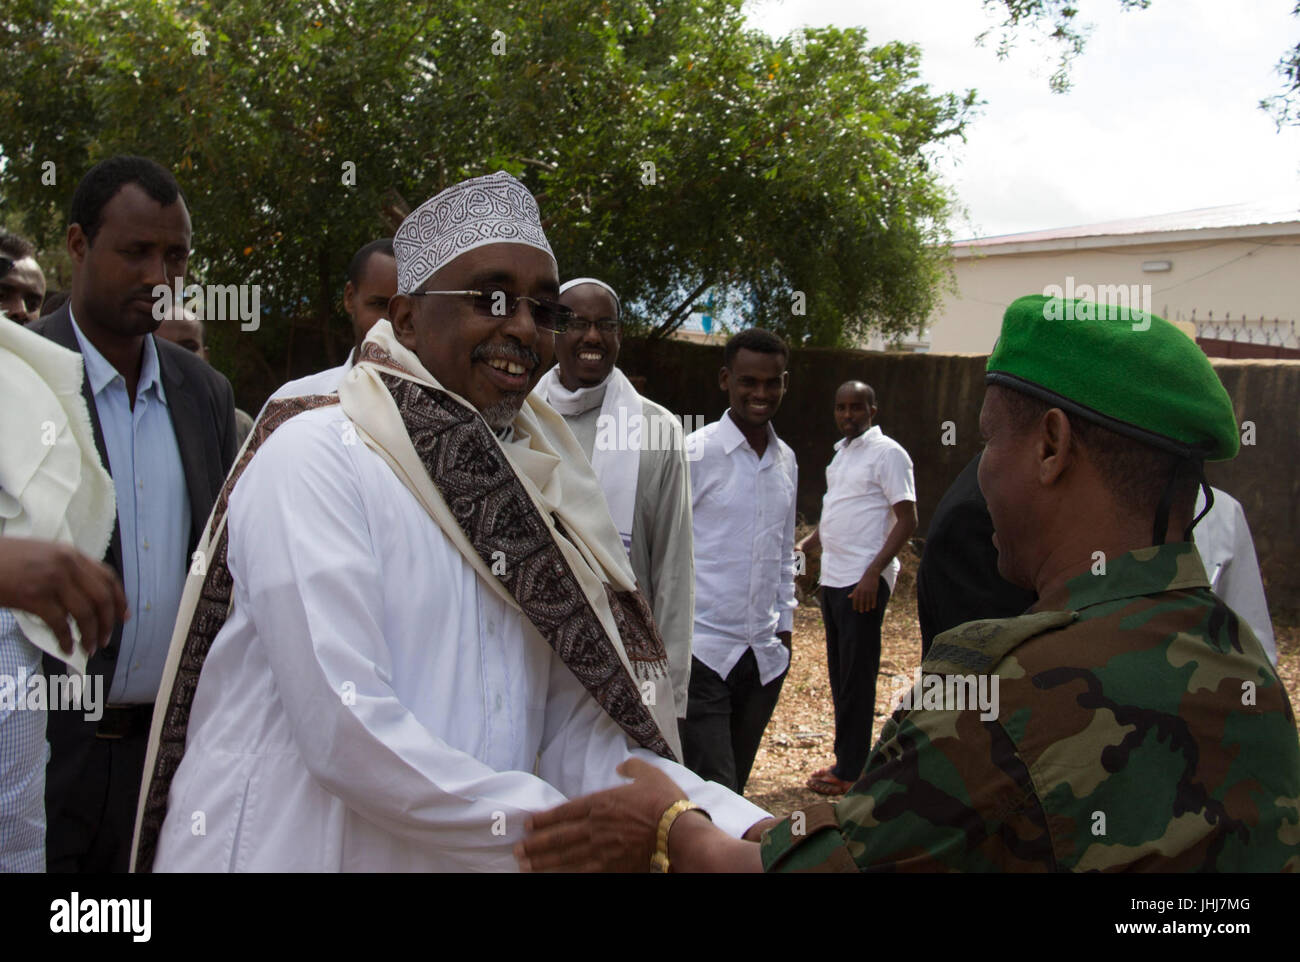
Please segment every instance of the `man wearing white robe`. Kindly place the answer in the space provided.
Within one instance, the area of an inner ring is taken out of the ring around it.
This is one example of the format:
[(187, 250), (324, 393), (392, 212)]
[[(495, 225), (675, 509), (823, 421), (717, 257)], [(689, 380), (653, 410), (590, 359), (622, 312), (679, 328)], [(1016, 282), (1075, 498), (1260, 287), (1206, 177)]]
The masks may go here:
[[(1194, 542), (1203, 562), (1211, 589), (1249, 626), (1260, 642), (1271, 663), (1276, 667), (1278, 658), (1274, 633), (1251, 532), (1241, 504), (1234, 498), (1218, 488), (1212, 488), (1213, 503), (1209, 511), (1193, 531)], [(1198, 492), (1195, 515), (1199, 516), (1205, 508), (1205, 492), (1203, 488)]]
[[(627, 596), (633, 578), (609, 518), (588, 511), (600, 489), (559, 416), (527, 395), (543, 366), (537, 321), (558, 325), (556, 269), (531, 196), (512, 178), (502, 173), (453, 186), (412, 213), (396, 238), (400, 285), (392, 325), (382, 321), (368, 334), (359, 363), (339, 387), (341, 403), (286, 400), (263, 418), (304, 413), (256, 428), (204, 539), (212, 564), (229, 567), (230, 601), (212, 604), (221, 579), (191, 577), (165, 674), (167, 710), (156, 712), (136, 834), (135, 868), (162, 871), (406, 871), (515, 870), (511, 847), (523, 836), (525, 818), (571, 797), (622, 783), (613, 768), (633, 756), (667, 771), (730, 835), (741, 836), (767, 816), (762, 810), (666, 759), (677, 743), (670, 702), (656, 705), (656, 683), (629, 677), (644, 667), (627, 633), (627, 608), (606, 599)], [(505, 566), (513, 527), (498, 525), (504, 551), (488, 552), (455, 525), (493, 512), (522, 524), (555, 523), (544, 543), (581, 587), (597, 638), (545, 639), (532, 620), (545, 597), (511, 598)], [(499, 440), (485, 456), (503, 452), (527, 503), (442, 495), (465, 463), (450, 455), (435, 476), (423, 471), (426, 434), (393, 399), (408, 390), (478, 414)], [(586, 660), (569, 661), (574, 649), (617, 652), (621, 667), (593, 690)], [(229, 604), (229, 614), (204, 657), (187, 640)], [(638, 690), (645, 705), (607, 695)]]
[[(46, 711), (72, 708), (56, 698), (28, 701), (32, 680), (43, 680), (42, 652), (66, 661), (72, 673), (51, 679), (51, 689), (84, 675), (88, 657), (109, 643), (116, 622), (126, 617), (126, 598), (115, 571), (101, 561), (109, 546), (115, 515), (115, 494), (111, 477), (100, 463), (83, 388), (85, 376), (80, 356), (12, 320), (0, 309), (0, 537), (0, 873), (46, 871)], [(77, 701), (91, 714), (95, 693), (88, 683)]]
[(694, 566), (689, 464), (683, 433), (676, 417), (665, 408), (638, 393), (616, 364), (621, 344), (619, 329), (620, 301), (611, 287), (594, 278), (578, 278), (561, 285), (559, 300), (578, 315), (565, 333), (554, 336), (557, 363), (539, 382), (535, 392), (563, 416), (592, 465), (629, 556), (636, 580), (650, 605), (668, 652), (677, 717), (684, 718), (687, 709), (694, 613)]

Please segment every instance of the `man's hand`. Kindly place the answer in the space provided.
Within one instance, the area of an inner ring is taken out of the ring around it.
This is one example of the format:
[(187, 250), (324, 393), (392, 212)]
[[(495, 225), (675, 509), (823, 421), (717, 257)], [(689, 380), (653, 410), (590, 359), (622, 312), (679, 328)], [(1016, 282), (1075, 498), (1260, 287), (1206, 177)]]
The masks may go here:
[(851, 599), (853, 610), (858, 613), (864, 613), (873, 610), (876, 605), (878, 586), (881, 575), (880, 571), (872, 566), (868, 568), (852, 592)]
[(775, 634), (792, 655), (792, 631), (782, 631)]
[(670, 805), (688, 796), (665, 774), (642, 759), (630, 758), (617, 768), (618, 774), (632, 778), (631, 784), (575, 799), (550, 811), (532, 816), (526, 823), (527, 835), (514, 849), (515, 856), (524, 871), (590, 871), (647, 872), (656, 847), (659, 820)]
[(71, 545), (23, 538), (1, 537), (0, 542), (0, 606), (19, 609), (40, 617), (50, 627), (65, 654), (73, 652), (73, 640), (67, 617), (72, 616), (80, 633), (82, 646), (89, 655), (108, 644), (116, 622), (129, 618), (124, 592), (115, 572), (108, 566), (85, 555)]
[(795, 550), (806, 553), (819, 550), (821, 546), (818, 526), (814, 526), (811, 532), (795, 544)]

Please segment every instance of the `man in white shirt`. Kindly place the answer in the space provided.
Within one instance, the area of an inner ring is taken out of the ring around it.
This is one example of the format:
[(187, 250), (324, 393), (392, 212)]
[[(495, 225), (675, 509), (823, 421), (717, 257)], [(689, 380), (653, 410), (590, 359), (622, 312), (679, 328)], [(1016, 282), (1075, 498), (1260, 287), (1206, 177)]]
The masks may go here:
[(827, 488), (819, 525), (799, 544), (799, 550), (821, 546), (820, 579), (830, 681), (835, 720), (834, 766), (814, 772), (806, 785), (821, 794), (843, 795), (862, 772), (870, 746), (881, 648), (881, 628), (884, 612), (901, 566), (896, 556), (917, 527), (916, 498), (911, 460), (904, 448), (871, 424), (877, 412), (873, 388), (857, 380), (840, 385), (835, 397), (835, 418), (843, 437), (827, 470)]
[(343, 378), (355, 363), (360, 347), (368, 332), (378, 321), (387, 317), (389, 300), (397, 291), (397, 271), (392, 238), (381, 238), (366, 244), (355, 253), (349, 264), (343, 299), (344, 307), (350, 319), (354, 337), (354, 345), (343, 364), (287, 382), (272, 394), (272, 399), (330, 393), (336, 390)]
[(133, 866), (162, 871), (431, 871), (516, 869), (512, 849), (530, 816), (573, 796), (621, 783), (614, 767), (636, 757), (665, 770), (734, 837), (751, 832), (767, 813), (672, 762), (675, 723), (665, 652), (591, 471), (562, 417), (529, 394), (549, 357), (546, 334), (563, 327), (568, 311), (556, 301), (559, 278), (534, 199), (516, 179), (502, 172), (453, 185), (412, 212), (394, 238), (399, 279), (391, 320), (374, 325), (337, 395), (270, 402), (224, 490), (201, 549), (208, 568), (188, 583), (150, 743)]
[[(1277, 665), (1276, 644), (1253, 541), (1243, 508), (1237, 500), (1218, 488), (1211, 488), (1214, 500), (1211, 509), (1193, 530), (1193, 541), (1202, 559), (1211, 588), (1238, 617), (1247, 624), (1258, 639), (1271, 663)], [(1195, 516), (1199, 516), (1205, 507), (1205, 495), (1203, 490), (1198, 493)]]
[(577, 278), (560, 286), (560, 302), (576, 312), (565, 333), (554, 335), (556, 365), (541, 378), (535, 392), (563, 416), (590, 461), (631, 562), (637, 583), (650, 605), (668, 653), (677, 717), (685, 717), (691, 659), (694, 577), (689, 469), (681, 428), (673, 413), (638, 393), (616, 364), (621, 346), (620, 327), (621, 303), (612, 288), (595, 278)]
[(734, 335), (726, 344), (719, 382), (731, 405), (721, 418), (689, 436), (686, 445), (696, 459), (690, 462), (696, 581), (695, 630), (687, 716), (681, 727), (686, 765), (701, 776), (742, 792), (789, 667), (794, 607), (794, 539), (797, 467), (793, 451), (778, 438), (770, 423), (787, 387), (788, 346), (778, 336), (757, 328)]

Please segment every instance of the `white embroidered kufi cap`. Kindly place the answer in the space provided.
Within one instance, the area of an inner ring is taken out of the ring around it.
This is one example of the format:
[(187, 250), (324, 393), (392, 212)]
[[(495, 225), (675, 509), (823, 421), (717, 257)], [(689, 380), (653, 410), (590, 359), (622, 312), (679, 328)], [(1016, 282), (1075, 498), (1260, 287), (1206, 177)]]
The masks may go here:
[(544, 234), (536, 201), (520, 181), (503, 170), (492, 174), (467, 180), (447, 188), (423, 204), (406, 217), (396, 232), (393, 241), (398, 274), (398, 293), (412, 293), (437, 271), (463, 253), (492, 243), (521, 243), (542, 250), (554, 260), (554, 255)]
[(565, 282), (560, 286), (559, 291), (561, 295), (572, 288), (586, 284), (593, 284), (603, 289), (610, 294), (615, 303), (617, 312), (621, 315), (621, 301), (618, 295), (611, 286), (598, 279), (590, 277), (580, 277)]

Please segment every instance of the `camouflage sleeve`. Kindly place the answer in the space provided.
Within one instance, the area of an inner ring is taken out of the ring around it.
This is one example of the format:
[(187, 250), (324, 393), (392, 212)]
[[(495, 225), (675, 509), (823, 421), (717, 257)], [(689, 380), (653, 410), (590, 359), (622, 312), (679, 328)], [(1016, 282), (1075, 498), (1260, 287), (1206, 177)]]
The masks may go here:
[(851, 870), (876, 871), (1048, 871), (1056, 868), (1045, 816), (1025, 765), (1014, 749), (1013, 741), (997, 720), (982, 720), (977, 709), (949, 711), (917, 709), (890, 719), (857, 784), (836, 806), (817, 806), (795, 814), (764, 834), (761, 851), (765, 871)]

